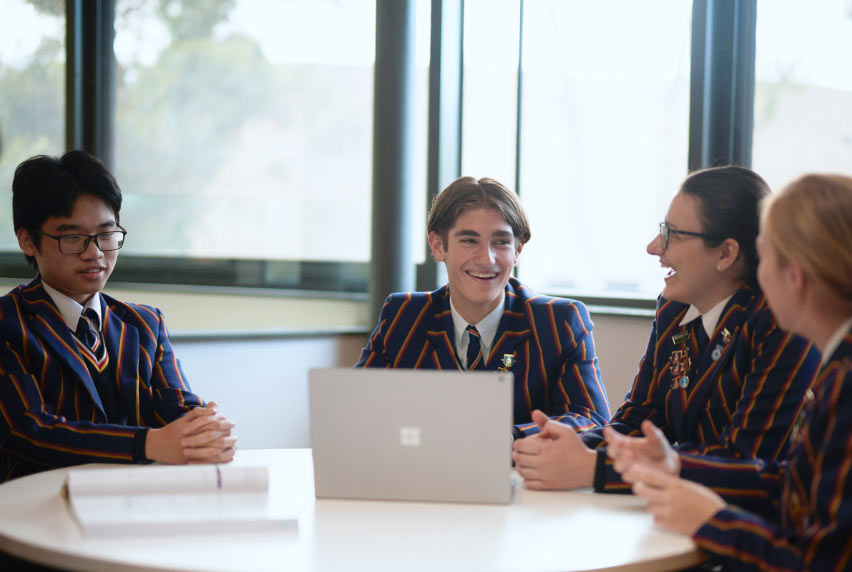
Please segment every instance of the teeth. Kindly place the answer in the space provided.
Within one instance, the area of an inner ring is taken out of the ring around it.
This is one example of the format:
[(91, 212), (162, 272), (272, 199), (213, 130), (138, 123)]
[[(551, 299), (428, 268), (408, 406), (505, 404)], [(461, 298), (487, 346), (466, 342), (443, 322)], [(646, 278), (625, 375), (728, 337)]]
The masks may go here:
[(496, 277), (497, 273), (483, 273), (469, 272), (470, 275), (474, 277), (485, 279), (490, 279)]

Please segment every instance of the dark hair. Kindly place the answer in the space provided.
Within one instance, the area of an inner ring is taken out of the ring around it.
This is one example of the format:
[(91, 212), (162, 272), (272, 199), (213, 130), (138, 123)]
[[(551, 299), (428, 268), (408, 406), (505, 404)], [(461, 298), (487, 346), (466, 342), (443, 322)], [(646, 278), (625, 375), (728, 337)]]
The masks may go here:
[(722, 166), (697, 171), (689, 175), (681, 185), (681, 191), (698, 199), (700, 206), (699, 212), (705, 244), (710, 247), (719, 246), (727, 237), (737, 241), (741, 255), (744, 261), (744, 274), (742, 278), (751, 285), (757, 285), (756, 277), (758, 261), (756, 246), (756, 239), (759, 232), (761, 200), (771, 193), (769, 186), (759, 175), (747, 168), (736, 166)]
[(466, 176), (456, 179), (434, 198), (428, 217), (427, 226), (428, 232), (436, 231), (446, 245), (448, 232), (455, 224), (460, 215), (466, 210), (481, 208), (492, 208), (499, 212), (510, 226), (516, 239), (523, 245), (530, 240), (531, 234), (528, 222), (524, 211), (516, 194), (494, 179), (482, 178), (478, 180), (473, 177)]
[[(24, 229), (29, 233), (34, 245), (39, 249), (41, 236), (37, 233), (49, 217), (69, 217), (80, 195), (91, 195), (105, 202), (112, 210), (118, 223), (122, 198), (121, 191), (116, 181), (99, 159), (81, 150), (73, 150), (59, 157), (41, 155), (25, 160), (16, 169), (12, 185), (14, 230)], [(28, 263), (35, 269), (35, 259), (31, 256), (26, 256)]]

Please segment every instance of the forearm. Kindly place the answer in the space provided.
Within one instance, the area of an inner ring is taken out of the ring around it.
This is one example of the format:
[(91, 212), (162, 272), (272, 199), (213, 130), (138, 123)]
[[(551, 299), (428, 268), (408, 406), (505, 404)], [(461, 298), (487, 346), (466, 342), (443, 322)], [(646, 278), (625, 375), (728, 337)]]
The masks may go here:
[(794, 570), (813, 569), (805, 565), (801, 549), (790, 540), (795, 537), (791, 531), (782, 529), (752, 514), (734, 507), (728, 507), (719, 511), (697, 531), (693, 538), (698, 546), (723, 562), (725, 570)]
[(145, 461), (144, 449), (147, 428), (76, 421), (62, 421), (45, 415), (29, 414), (11, 427), (3, 446), (3, 452), (33, 464), (45, 467), (60, 467), (92, 462), (138, 462)]

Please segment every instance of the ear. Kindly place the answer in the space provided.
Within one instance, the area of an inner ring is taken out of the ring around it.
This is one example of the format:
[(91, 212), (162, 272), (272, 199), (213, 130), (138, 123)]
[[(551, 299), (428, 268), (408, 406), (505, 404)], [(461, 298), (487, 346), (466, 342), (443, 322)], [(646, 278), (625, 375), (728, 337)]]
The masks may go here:
[(514, 265), (517, 265), (519, 261), (520, 254), (524, 246), (524, 243), (520, 242), (517, 238), (515, 238), (516, 244), (516, 250), (514, 258)]
[(35, 256), (39, 251), (33, 243), (31, 235), (29, 231), (23, 228), (19, 228), (16, 233), (19, 247), (27, 256)]
[(783, 272), (783, 276), (795, 293), (799, 294), (803, 293), (807, 288), (807, 277), (801, 266), (795, 260), (788, 260)]
[(717, 271), (724, 272), (733, 266), (739, 258), (740, 252), (740, 248), (739, 243), (735, 240), (727, 237), (719, 246), (719, 255), (717, 261)]
[(446, 249), (440, 236), (436, 231), (430, 231), (428, 234), (428, 240), (432, 255), (436, 262), (440, 262), (444, 261), (444, 253)]

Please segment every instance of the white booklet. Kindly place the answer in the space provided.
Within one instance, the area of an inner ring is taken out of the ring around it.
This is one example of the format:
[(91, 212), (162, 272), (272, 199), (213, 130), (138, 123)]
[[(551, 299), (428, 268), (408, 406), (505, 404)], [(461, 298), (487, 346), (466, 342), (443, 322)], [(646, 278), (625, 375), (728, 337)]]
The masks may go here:
[(66, 481), (66, 492), (70, 505), (86, 536), (94, 537), (140, 535), (163, 535), (245, 531), (262, 531), (291, 529), (297, 526), (297, 518), (273, 513), (270, 509), (268, 494), (268, 470), (266, 466), (191, 465), (187, 466), (133, 466), (105, 469), (70, 469)]

